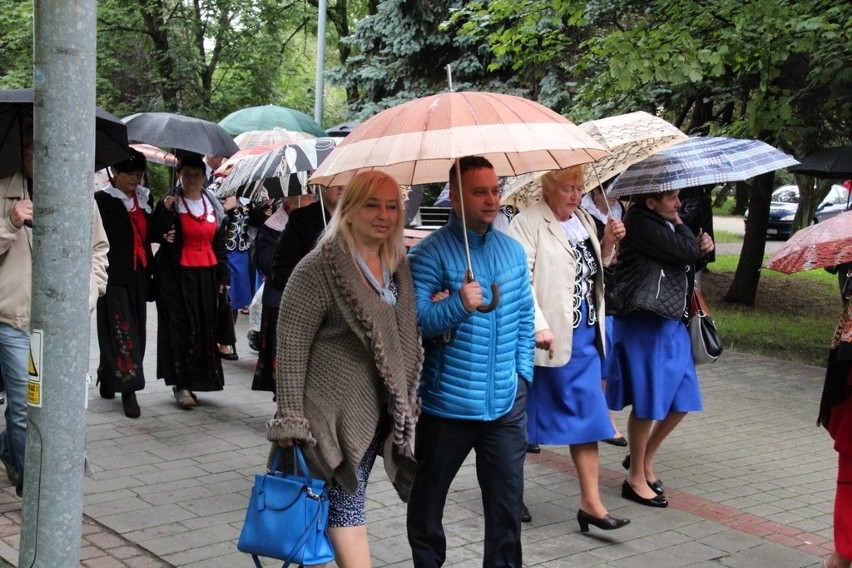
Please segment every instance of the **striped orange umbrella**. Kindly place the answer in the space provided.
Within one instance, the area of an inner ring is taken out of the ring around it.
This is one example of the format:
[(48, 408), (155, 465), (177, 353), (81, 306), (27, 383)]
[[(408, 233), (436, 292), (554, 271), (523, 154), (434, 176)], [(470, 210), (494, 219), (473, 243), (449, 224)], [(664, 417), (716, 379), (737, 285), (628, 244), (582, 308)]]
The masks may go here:
[(403, 186), (446, 181), (449, 168), (457, 158), (476, 155), (485, 156), (494, 166), (498, 176), (513, 176), (527, 172), (561, 169), (577, 164), (591, 162), (609, 155), (609, 151), (565, 117), (533, 101), (510, 95), (482, 92), (448, 92), (409, 101), (381, 112), (359, 125), (346, 137), (320, 166), (311, 178), (311, 182), (323, 185), (344, 185), (359, 171), (379, 169), (392, 176)]

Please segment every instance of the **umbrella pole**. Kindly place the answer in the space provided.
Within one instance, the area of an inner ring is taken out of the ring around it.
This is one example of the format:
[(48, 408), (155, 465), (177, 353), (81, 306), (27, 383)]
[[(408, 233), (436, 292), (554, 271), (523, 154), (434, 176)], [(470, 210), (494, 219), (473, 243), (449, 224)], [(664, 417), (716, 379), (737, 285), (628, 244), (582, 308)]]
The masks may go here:
[(327, 227), (327, 222), (325, 216), (325, 209), (323, 199), (322, 190), (320, 190), (319, 193), (319, 201), (321, 205), (321, 213), (324, 226), (324, 229), (328, 228)]
[(462, 182), (459, 159), (457, 159), (454, 164), (458, 187), (460, 208), (461, 212), (461, 219), (463, 230), (463, 237), (469, 277), (471, 281), (476, 279), (473, 271), (466, 224), (464, 202), (462, 192)]
[(607, 195), (605, 191), (604, 191), (594, 164), (591, 165), (593, 174), (597, 183), (597, 185), (601, 187), (602, 193), (604, 197), (606, 206), (607, 217), (610, 218), (612, 217), (612, 214)]

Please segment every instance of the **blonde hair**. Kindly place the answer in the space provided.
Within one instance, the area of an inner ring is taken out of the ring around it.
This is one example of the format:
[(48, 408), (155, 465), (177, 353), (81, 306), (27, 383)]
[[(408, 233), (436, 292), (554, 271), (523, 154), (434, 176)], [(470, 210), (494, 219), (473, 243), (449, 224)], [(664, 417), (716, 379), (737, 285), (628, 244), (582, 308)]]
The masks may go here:
[[(398, 188), (400, 187), (394, 178), (384, 172), (372, 170), (356, 174), (345, 187), (334, 214), (319, 244), (322, 245), (340, 235), (347, 251), (354, 256), (356, 250), (355, 239), (349, 220), (352, 216), (371, 196), (382, 184), (389, 182)], [(394, 273), (405, 255), (405, 250), (403, 240), (403, 227), (406, 219), (402, 191), (396, 193), (396, 200), (398, 215), (396, 225), (392, 228), (390, 236), (381, 244), (380, 255), (382, 262)]]
[(565, 178), (577, 178), (584, 182), (586, 172), (584, 164), (579, 164), (560, 170), (552, 170), (547, 172), (540, 178), (542, 189), (542, 199), (549, 203), (550, 192), (556, 187), (559, 182)]

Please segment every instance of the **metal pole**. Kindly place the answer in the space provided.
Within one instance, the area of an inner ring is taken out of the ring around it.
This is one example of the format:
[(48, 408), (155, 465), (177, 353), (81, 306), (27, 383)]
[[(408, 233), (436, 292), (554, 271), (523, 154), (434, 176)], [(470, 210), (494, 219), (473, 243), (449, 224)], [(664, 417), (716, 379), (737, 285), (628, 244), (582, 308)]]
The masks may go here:
[(316, 77), (315, 96), (314, 118), (317, 123), (323, 125), (324, 85), (324, 68), (326, 33), (327, 5), (327, 0), (319, 0), (318, 5), (317, 49)]
[(89, 296), (91, 268), (91, 230), (93, 219), (93, 173), (95, 138), (95, 76), (96, 0), (57, 2), (34, 1), (34, 139), (34, 205), (31, 348), (34, 367), (31, 371), (19, 567), (70, 568), (79, 566), (83, 499), (88, 355), (90, 327)]

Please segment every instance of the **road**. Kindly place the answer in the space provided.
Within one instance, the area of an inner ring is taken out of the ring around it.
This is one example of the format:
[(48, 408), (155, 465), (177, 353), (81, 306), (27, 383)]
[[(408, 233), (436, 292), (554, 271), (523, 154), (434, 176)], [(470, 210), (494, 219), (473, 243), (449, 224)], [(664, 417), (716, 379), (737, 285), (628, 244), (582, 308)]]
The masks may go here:
[[(720, 230), (742, 236), (745, 232), (744, 227), (744, 222), (741, 217), (719, 216), (714, 216), (713, 221), (714, 230)], [(739, 254), (741, 249), (741, 243), (717, 243), (717, 254)], [(785, 241), (779, 240), (766, 240), (765, 252), (770, 254), (775, 252), (783, 245)]]

